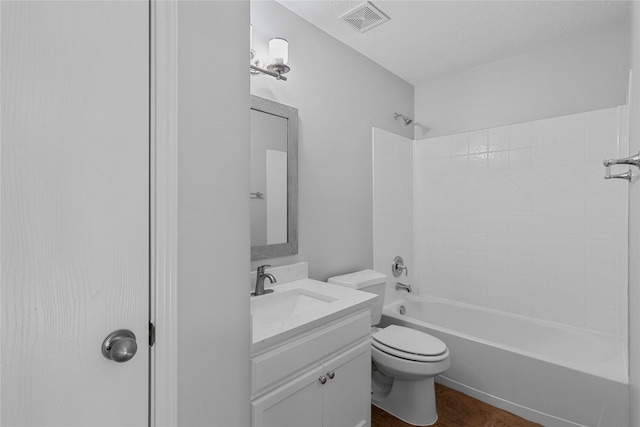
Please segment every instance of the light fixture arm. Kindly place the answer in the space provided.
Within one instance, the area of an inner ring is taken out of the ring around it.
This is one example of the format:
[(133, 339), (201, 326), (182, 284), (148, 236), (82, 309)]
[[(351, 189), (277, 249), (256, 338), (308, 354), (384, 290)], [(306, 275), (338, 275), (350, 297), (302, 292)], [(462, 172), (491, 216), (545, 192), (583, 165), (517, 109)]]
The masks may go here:
[(287, 77), (283, 76), (281, 72), (274, 71), (270, 71), (266, 69), (264, 69), (252, 64), (250, 64), (250, 70), (251, 70), (271, 76), (279, 80), (287, 81)]

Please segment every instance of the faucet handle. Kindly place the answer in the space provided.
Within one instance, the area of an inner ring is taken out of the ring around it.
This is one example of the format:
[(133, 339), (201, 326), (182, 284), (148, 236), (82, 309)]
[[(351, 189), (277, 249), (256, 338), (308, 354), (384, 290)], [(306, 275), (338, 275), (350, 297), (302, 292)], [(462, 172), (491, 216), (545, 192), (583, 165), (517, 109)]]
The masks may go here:
[(271, 267), (271, 265), (262, 265), (258, 267), (257, 268), (257, 275), (259, 276), (263, 274), (264, 274), (265, 267), (266, 268)]
[(403, 258), (400, 256), (396, 256), (393, 261), (392, 264), (392, 272), (394, 276), (395, 277), (399, 277), (402, 273), (403, 270), (408, 277), (408, 269), (404, 264)]

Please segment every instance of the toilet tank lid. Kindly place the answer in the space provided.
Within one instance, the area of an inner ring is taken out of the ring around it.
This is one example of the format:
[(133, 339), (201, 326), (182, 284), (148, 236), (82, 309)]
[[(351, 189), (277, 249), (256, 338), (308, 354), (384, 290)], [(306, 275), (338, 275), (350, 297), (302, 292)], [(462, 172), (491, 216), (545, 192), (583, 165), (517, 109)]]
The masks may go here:
[(373, 285), (386, 283), (386, 276), (383, 274), (374, 270), (369, 269), (329, 278), (327, 283), (335, 284), (356, 289), (361, 289), (361, 288)]

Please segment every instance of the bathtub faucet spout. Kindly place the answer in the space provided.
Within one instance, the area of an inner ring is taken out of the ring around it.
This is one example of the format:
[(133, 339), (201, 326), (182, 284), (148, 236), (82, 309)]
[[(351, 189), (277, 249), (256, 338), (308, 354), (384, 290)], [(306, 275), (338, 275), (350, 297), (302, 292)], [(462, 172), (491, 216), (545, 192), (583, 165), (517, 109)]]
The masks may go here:
[(397, 282), (395, 286), (395, 289), (398, 290), (405, 290), (409, 293), (411, 293), (413, 292), (412, 287), (411, 285), (406, 285), (402, 283), (398, 282)]

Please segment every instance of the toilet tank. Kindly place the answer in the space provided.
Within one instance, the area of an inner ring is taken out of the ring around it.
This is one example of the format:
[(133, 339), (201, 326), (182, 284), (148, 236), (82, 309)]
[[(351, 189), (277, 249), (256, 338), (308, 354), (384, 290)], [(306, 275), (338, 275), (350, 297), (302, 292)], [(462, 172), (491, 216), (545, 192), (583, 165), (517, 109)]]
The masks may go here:
[(381, 321), (382, 309), (384, 302), (385, 287), (387, 277), (383, 274), (373, 270), (363, 270), (339, 276), (332, 277), (328, 279), (328, 283), (347, 287), (358, 290), (375, 294), (379, 296), (378, 300), (373, 304), (371, 309), (372, 315), (371, 325), (376, 325)]

